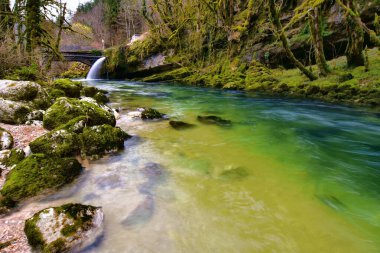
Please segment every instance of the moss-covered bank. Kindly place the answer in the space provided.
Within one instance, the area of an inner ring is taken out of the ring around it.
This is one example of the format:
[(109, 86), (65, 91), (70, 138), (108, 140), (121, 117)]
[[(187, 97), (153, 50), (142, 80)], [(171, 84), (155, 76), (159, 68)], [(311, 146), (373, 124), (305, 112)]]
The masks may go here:
[[(298, 69), (270, 69), (258, 62), (253, 61), (249, 64), (243, 63), (236, 58), (232, 61), (224, 60), (216, 64), (201, 69), (194, 67), (184, 67), (139, 79), (148, 82), (174, 82), (186, 85), (192, 85), (230, 89), (244, 90), (277, 96), (296, 97), (318, 99), (331, 102), (339, 102), (380, 107), (380, 55), (378, 49), (369, 50), (370, 69), (366, 72), (365, 67), (359, 67), (351, 69), (346, 67), (346, 61), (345, 57), (340, 57), (329, 62), (333, 72), (326, 77), (321, 77), (315, 81), (311, 81), (301, 74)], [(309, 67), (315, 72), (317, 72), (317, 66)]]

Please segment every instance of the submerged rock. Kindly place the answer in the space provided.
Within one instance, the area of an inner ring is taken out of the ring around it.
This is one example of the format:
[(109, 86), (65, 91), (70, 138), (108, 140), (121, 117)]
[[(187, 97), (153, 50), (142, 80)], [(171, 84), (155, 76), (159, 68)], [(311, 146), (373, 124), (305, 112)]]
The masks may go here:
[(10, 149), (12, 148), (14, 143), (13, 142), (13, 138), (11, 134), (6, 130), (0, 127), (0, 151), (3, 150)]
[(195, 125), (180, 121), (170, 121), (169, 123), (171, 127), (172, 127), (177, 130), (183, 130), (195, 127)]
[(228, 180), (237, 180), (245, 178), (249, 176), (249, 173), (245, 168), (241, 167), (231, 167), (233, 168), (228, 168), (223, 171), (220, 175), (220, 178)]
[(74, 158), (64, 158), (52, 157), (42, 154), (33, 154), (16, 165), (16, 167), (8, 174), (7, 179), (1, 191), (2, 198), (0, 206), (3, 205), (7, 205), (7, 202), (17, 202), (25, 198), (35, 196), (45, 191), (58, 188), (73, 181), (80, 173), (82, 169), (81, 164)]
[(104, 216), (102, 208), (78, 204), (67, 204), (62, 206), (48, 208), (37, 213), (31, 218), (26, 220), (24, 230), (30, 244), (35, 250), (43, 252), (59, 253), (77, 251), (92, 245), (103, 232), (103, 222)]
[(67, 123), (67, 122), (80, 116), (84, 116), (89, 118), (95, 125), (108, 124), (112, 126), (116, 126), (116, 120), (114, 115), (111, 109), (111, 112), (100, 106), (94, 103), (87, 101), (63, 97), (58, 99), (46, 112), (43, 118), (44, 127), (48, 129), (53, 129), (59, 126)]
[(141, 118), (145, 120), (148, 119), (162, 119), (164, 116), (165, 115), (152, 108), (145, 108), (143, 112), (141, 114)]
[(117, 127), (113, 127), (109, 125), (105, 124), (105, 125), (96, 126), (84, 128), (82, 135), (81, 133), (81, 138), (83, 145), (82, 154), (90, 156), (99, 155), (110, 152), (117, 151), (124, 148), (124, 141), (132, 137), (121, 129)]
[(63, 129), (52, 131), (38, 138), (29, 144), (30, 148), (33, 153), (42, 153), (51, 156), (65, 157), (77, 154), (79, 153), (81, 147), (80, 143), (80, 139), (78, 135), (74, 132), (67, 131), (67, 130)]
[(231, 126), (232, 122), (230, 120), (226, 120), (222, 118), (217, 116), (212, 115), (210, 116), (199, 116), (197, 117), (198, 121), (204, 124), (210, 124), (222, 126)]
[(121, 222), (126, 228), (130, 228), (136, 226), (144, 224), (150, 220), (153, 216), (155, 208), (155, 202), (152, 196), (148, 195), (143, 202), (138, 205), (131, 213), (130, 215)]

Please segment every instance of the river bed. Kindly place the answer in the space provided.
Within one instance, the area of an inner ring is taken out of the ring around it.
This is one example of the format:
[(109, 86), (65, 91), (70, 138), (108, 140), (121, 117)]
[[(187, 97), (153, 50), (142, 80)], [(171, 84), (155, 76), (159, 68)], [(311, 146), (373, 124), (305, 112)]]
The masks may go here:
[[(264, 98), (250, 93), (181, 86), (173, 84), (150, 84), (119, 81), (91, 81), (91, 85), (110, 91), (112, 106), (121, 108), (119, 126), (134, 137), (126, 142), (124, 151), (89, 163), (84, 173), (77, 181), (39, 203), (45, 206), (71, 202), (78, 202), (103, 207), (105, 215), (105, 234), (95, 245), (82, 252), (214, 252), (380, 252), (380, 116), (364, 108), (357, 108), (296, 99)], [(130, 115), (140, 107), (152, 107), (166, 114), (172, 119), (195, 124), (194, 128), (181, 131), (171, 128), (167, 120), (144, 122)], [(198, 115), (215, 115), (232, 121), (231, 126), (206, 125), (196, 120)]]

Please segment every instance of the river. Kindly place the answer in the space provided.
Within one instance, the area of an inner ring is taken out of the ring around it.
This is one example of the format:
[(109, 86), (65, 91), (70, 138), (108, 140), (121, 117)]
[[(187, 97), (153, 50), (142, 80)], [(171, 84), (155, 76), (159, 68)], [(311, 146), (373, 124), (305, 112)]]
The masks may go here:
[[(366, 109), (337, 105), (307, 100), (260, 97), (251, 93), (182, 86), (171, 84), (149, 84), (119, 81), (92, 81), (90, 84), (110, 91), (112, 106), (122, 108), (119, 126), (134, 137), (126, 142), (124, 151), (89, 163), (83, 175), (76, 182), (43, 201), (47, 203), (77, 202), (103, 207), (105, 215), (105, 232), (96, 245), (82, 252), (166, 252), (210, 252), (214, 253), (275, 252), (380, 252), (380, 116)], [(194, 128), (181, 131), (171, 128), (167, 120), (144, 122), (127, 115), (140, 107), (152, 107), (168, 115), (172, 119), (197, 124)], [(197, 121), (197, 115), (214, 115), (233, 121), (231, 126), (206, 125)]]

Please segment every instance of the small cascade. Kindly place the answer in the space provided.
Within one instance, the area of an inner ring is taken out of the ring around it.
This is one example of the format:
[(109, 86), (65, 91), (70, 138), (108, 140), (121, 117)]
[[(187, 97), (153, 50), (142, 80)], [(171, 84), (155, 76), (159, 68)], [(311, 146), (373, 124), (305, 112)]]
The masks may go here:
[(103, 64), (106, 59), (106, 57), (101, 57), (103, 58), (98, 59), (92, 66), (86, 78), (87, 80), (96, 79), (100, 79), (100, 72), (102, 68)]

